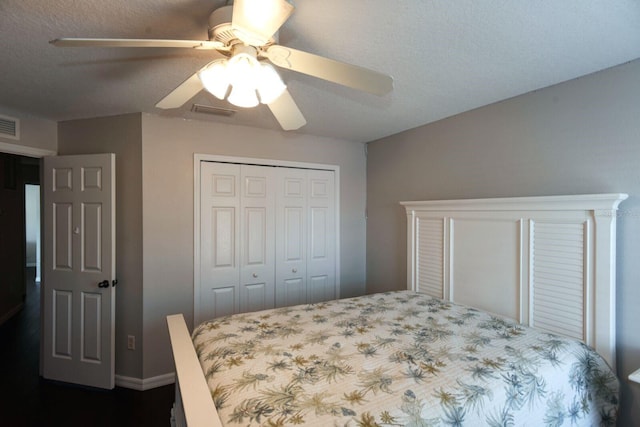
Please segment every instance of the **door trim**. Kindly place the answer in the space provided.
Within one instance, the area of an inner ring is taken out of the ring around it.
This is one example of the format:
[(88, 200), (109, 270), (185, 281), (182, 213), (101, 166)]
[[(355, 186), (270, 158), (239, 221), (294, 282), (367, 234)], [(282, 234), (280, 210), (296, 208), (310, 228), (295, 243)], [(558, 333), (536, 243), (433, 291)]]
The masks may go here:
[(57, 155), (56, 151), (40, 148), (21, 145), (17, 144), (7, 143), (0, 141), (0, 152), (11, 154), (22, 155), (22, 156), (38, 158), (48, 156), (53, 156)]
[(200, 162), (214, 162), (255, 165), (332, 171), (334, 172), (335, 218), (336, 229), (335, 250), (335, 296), (340, 299), (340, 179), (340, 167), (336, 165), (258, 158), (226, 156), (194, 153), (194, 249), (193, 314), (193, 327), (197, 326), (195, 320), (199, 318), (200, 308), (200, 214), (200, 182), (201, 178), (200, 167)]

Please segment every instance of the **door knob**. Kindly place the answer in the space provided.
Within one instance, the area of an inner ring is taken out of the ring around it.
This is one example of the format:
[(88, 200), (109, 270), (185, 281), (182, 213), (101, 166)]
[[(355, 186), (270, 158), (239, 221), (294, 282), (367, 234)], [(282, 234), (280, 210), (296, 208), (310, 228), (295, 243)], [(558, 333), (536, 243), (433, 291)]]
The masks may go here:
[(107, 288), (111, 285), (110, 284), (108, 280), (104, 280), (100, 282), (99, 281), (98, 286), (100, 288)]
[(295, 268), (293, 268), (292, 271), (292, 273), (297, 273), (297, 269)]
[(256, 277), (257, 279), (258, 275), (257, 273), (253, 273), (252, 275), (255, 279)]

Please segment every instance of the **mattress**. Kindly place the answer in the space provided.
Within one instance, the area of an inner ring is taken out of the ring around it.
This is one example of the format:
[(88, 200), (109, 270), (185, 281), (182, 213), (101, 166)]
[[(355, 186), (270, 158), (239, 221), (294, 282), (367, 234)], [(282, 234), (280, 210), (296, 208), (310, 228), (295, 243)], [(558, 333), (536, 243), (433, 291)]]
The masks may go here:
[(409, 291), (397, 291), (309, 305), (302, 305), (223, 317), (201, 323), (192, 334), (194, 344), (223, 425), (412, 426), (482, 425), (493, 426), (570, 426), (615, 425), (618, 406), (619, 381), (604, 360), (594, 351), (579, 341), (546, 333), (482, 311)]

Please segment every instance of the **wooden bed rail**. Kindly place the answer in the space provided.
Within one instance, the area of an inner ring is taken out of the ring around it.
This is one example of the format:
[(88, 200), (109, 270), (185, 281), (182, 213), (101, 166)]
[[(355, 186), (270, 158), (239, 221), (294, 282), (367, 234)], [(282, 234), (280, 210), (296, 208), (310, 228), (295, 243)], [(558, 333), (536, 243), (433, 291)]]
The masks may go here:
[(200, 427), (222, 427), (199, 361), (196, 354), (183, 314), (167, 315), (167, 322), (176, 370), (176, 409), (175, 417), (177, 426)]

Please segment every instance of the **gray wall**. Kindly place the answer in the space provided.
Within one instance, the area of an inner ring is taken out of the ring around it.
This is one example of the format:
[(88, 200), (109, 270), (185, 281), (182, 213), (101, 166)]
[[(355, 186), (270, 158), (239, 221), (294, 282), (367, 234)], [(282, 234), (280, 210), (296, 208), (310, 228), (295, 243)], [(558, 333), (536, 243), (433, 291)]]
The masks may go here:
[[(339, 165), (341, 178), (341, 289), (343, 297), (363, 294), (365, 290), (365, 221), (366, 163), (363, 144), (234, 126), (166, 118), (144, 114), (118, 116), (63, 122), (58, 125), (58, 149), (60, 155), (116, 152), (116, 171), (117, 275), (119, 282), (116, 299), (116, 375), (147, 379), (174, 371), (165, 320), (167, 314), (182, 312), (190, 324), (193, 311), (193, 153), (263, 158)], [(126, 349), (126, 335), (136, 335), (136, 351)]]
[(173, 371), (165, 315), (182, 312), (190, 325), (193, 314), (193, 262), (194, 198), (193, 169), (194, 153), (273, 159), (339, 165), (340, 169), (341, 259), (341, 294), (346, 297), (364, 294), (365, 287), (365, 231), (366, 162), (363, 144), (318, 137), (298, 135), (231, 125), (167, 118), (144, 114), (143, 119), (143, 159), (144, 323), (144, 379)]
[[(63, 122), (59, 123), (58, 134), (58, 149), (60, 155), (109, 153), (116, 153), (116, 273), (119, 283), (116, 289), (116, 335), (115, 339), (116, 375), (135, 378), (142, 378), (142, 330), (142, 281), (142, 169), (141, 114), (136, 114)], [(127, 335), (136, 335), (136, 350), (127, 350)]]
[[(16, 140), (0, 136), (0, 143), (46, 150), (53, 152), (57, 151), (57, 122), (53, 121), (30, 117), (6, 107), (0, 106), (0, 114), (11, 117), (16, 118), (20, 120), (20, 139)], [(11, 148), (4, 151), (15, 153)]]
[(640, 385), (627, 382), (627, 375), (640, 367), (640, 285), (640, 60), (479, 109), (370, 143), (368, 149), (367, 293), (406, 287), (406, 217), (398, 202), (404, 200), (446, 199), (614, 192), (626, 192), (631, 197), (622, 204), (618, 220), (617, 307), (618, 371), (622, 386), (621, 425), (640, 425)]

